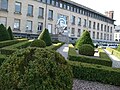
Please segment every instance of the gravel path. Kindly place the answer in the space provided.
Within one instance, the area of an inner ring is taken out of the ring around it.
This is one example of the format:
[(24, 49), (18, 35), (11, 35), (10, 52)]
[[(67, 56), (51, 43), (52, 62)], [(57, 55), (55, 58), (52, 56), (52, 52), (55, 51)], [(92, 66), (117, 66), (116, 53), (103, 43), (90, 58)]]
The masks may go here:
[(98, 82), (87, 81), (74, 79), (73, 84), (73, 89), (71, 90), (120, 90), (120, 87), (118, 86), (109, 85), (105, 84), (102, 84)]

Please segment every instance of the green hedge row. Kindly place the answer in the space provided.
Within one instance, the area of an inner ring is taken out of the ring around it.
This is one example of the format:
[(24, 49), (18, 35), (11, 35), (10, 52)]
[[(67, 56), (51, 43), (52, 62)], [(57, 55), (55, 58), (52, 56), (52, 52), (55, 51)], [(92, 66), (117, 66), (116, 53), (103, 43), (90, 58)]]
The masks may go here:
[(61, 43), (54, 44), (52, 45), (45, 48), (51, 50), (56, 50), (61, 47), (64, 43), (63, 42)]
[(111, 59), (109, 57), (102, 48), (99, 48), (98, 53), (99, 51), (99, 57), (103, 59), (105, 59), (110, 61)]
[(31, 42), (27, 41), (23, 41), (25, 42), (21, 42), (10, 46), (5, 47), (0, 49), (1, 53), (2, 54), (9, 55), (16, 51), (18, 49), (20, 49), (25, 48), (29, 46)]
[(0, 54), (0, 67), (1, 65), (5, 59), (6, 57), (5, 56)]
[(108, 66), (112, 67), (110, 66), (112, 66), (112, 62), (110, 60), (98, 58), (91, 57), (87, 56), (79, 55), (75, 55), (76, 53), (74, 52), (76, 52), (74, 48), (73, 47), (69, 47), (68, 58), (70, 59), (68, 60), (75, 61), (83, 62), (88, 63), (101, 65)]
[(114, 49), (107, 47), (109, 48), (106, 48), (110, 53), (114, 55), (120, 59), (120, 52)]
[(13, 40), (1, 41), (0, 44), (0, 48), (7, 46), (8, 46), (19, 43), (20, 42), (26, 41), (28, 39), (16, 39), (18, 40)]
[(71, 66), (72, 66), (74, 78), (85, 80), (95, 81), (100, 82), (107, 84), (117, 85), (120, 86), (120, 69), (113, 68), (105, 66), (95, 64), (91, 64), (79, 62), (72, 61), (68, 61)]

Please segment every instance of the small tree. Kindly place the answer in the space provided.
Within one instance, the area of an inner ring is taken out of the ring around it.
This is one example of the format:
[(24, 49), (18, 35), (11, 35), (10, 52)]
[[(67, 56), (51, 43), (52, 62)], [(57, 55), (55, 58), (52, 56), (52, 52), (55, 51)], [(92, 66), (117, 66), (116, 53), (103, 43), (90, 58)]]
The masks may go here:
[(39, 35), (38, 39), (39, 39), (43, 40), (46, 44), (46, 46), (48, 46), (52, 45), (52, 42), (51, 37), (48, 31), (48, 29), (44, 29), (40, 35)]
[(6, 30), (6, 26), (5, 28), (3, 24), (0, 24), (0, 41), (10, 40), (10, 37), (8, 31)]
[(84, 44), (89, 44), (93, 46), (94, 48), (94, 45), (90, 36), (89, 32), (86, 30), (85, 30), (82, 35), (77, 41), (75, 47), (79, 49), (80, 46)]
[(11, 41), (12, 39), (13, 41), (14, 37), (10, 26), (9, 26), (7, 31), (8, 31)]

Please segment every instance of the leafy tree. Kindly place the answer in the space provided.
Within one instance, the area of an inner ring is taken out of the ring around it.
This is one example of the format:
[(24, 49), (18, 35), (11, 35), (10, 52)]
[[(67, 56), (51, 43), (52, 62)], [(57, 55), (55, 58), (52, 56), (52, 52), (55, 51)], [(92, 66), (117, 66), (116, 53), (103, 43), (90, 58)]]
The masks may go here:
[(46, 46), (48, 46), (52, 45), (52, 42), (51, 37), (48, 31), (48, 29), (44, 29), (40, 35), (39, 35), (38, 39), (39, 39), (43, 40), (46, 44)]
[(15, 39), (14, 38), (10, 25), (8, 28), (8, 32), (11, 40)]
[(0, 41), (10, 40), (10, 37), (8, 31), (6, 30), (6, 26), (5, 28), (3, 24), (0, 24)]
[(79, 49), (80, 46), (84, 44), (89, 44), (93, 46), (94, 48), (94, 45), (90, 36), (89, 32), (86, 30), (85, 30), (82, 35), (77, 41), (75, 47)]

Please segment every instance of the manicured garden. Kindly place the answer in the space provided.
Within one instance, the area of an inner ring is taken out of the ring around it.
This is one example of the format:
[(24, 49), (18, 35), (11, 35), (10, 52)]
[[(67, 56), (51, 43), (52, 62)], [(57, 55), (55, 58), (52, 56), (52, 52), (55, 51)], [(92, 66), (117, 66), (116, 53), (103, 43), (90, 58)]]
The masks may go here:
[[(38, 39), (33, 40), (21, 39), (13, 39), (7, 38), (7, 39), (3, 37), (0, 42), (0, 85), (0, 90), (20, 90), (24, 89), (35, 90), (70, 90), (72, 89), (73, 77), (72, 70), (70, 66), (66, 60), (58, 53), (54, 51), (64, 44), (65, 43), (60, 42), (53, 44), (51, 38), (47, 29), (45, 29), (40, 35), (38, 38)], [(2, 26), (1, 30), (3, 28), (3, 24)], [(5, 26), (4, 29), (5, 31)], [(7, 30), (6, 31), (8, 34)]]
[[(77, 41), (75, 45), (75, 48), (71, 43), (69, 46), (68, 59), (70, 60), (66, 61), (65, 59), (62, 55), (56, 52), (57, 49), (61, 47), (64, 43), (59, 41), (52, 41), (48, 31), (48, 29), (43, 30), (41, 34), (39, 35), (38, 39), (33, 40), (21, 39), (15, 39), (13, 35), (12, 36), (12, 31), (10, 27), (7, 29), (2, 25), (0, 25), (0, 31), (5, 30), (7, 31), (3, 33), (8, 33), (5, 35), (9, 35), (9, 37), (2, 37), (2, 34), (0, 33), (0, 44), (0, 90), (27, 90), (25, 89), (32, 90), (72, 90), (73, 78), (78, 78), (76, 79), (95, 81), (120, 86), (120, 69), (116, 69), (111, 67), (112, 63), (110, 59), (105, 52), (101, 49), (99, 49), (99, 53), (100, 57), (96, 58), (92, 55), (94, 55), (94, 46), (91, 39), (88, 31), (85, 31), (81, 37)], [(75, 51), (78, 50), (78, 52)]]

